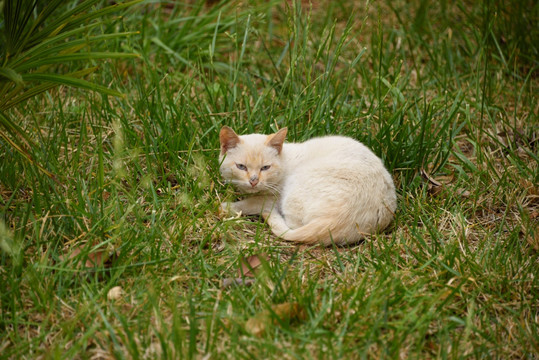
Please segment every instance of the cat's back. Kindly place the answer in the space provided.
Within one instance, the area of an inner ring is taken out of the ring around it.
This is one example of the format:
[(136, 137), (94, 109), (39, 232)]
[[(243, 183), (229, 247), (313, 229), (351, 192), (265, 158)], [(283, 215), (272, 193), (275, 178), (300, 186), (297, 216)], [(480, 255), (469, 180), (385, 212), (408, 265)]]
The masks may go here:
[(384, 166), (382, 160), (363, 144), (351, 138), (340, 136), (325, 136), (283, 148), (283, 152), (288, 158), (286, 175), (281, 193), (280, 208), (290, 228), (298, 228), (306, 224), (327, 221), (330, 225), (332, 234), (337, 241), (352, 242), (357, 240), (365, 233), (371, 233), (378, 228), (383, 228), (389, 224), (396, 208), (396, 196), (392, 177)]
[(380, 159), (368, 148), (363, 144), (356, 140), (350, 137), (330, 135), (322, 137), (313, 138), (302, 143), (286, 144), (285, 153), (288, 152), (289, 160), (299, 167), (328, 165), (332, 167), (366, 166), (370, 167), (375, 166), (383, 166)]

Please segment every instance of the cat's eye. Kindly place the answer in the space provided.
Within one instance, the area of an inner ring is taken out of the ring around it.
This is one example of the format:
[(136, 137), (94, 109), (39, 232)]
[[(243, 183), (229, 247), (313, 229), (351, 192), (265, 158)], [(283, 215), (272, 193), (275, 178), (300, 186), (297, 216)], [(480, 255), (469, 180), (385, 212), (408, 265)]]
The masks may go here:
[(265, 171), (269, 169), (271, 166), (272, 165), (266, 165), (265, 167), (264, 165), (261, 169), (261, 171)]
[(241, 170), (246, 171), (247, 169), (247, 167), (245, 165), (241, 164), (236, 164), (237, 168)]

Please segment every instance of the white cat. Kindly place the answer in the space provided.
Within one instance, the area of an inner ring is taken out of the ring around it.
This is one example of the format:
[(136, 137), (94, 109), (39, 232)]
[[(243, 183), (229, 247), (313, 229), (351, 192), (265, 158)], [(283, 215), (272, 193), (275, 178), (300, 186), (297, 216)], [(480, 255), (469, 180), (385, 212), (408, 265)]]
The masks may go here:
[(354, 139), (340, 136), (331, 136), (315, 138), (302, 143), (284, 143), (287, 127), (271, 135), (253, 134), (238, 136), (231, 128), (224, 126), (220, 132), (221, 156), (221, 175), (243, 193), (254, 195), (237, 202), (221, 204), (221, 210), (227, 212), (233, 211), (245, 215), (262, 214), (274, 234), (286, 240), (309, 244), (346, 244), (356, 242), (366, 235), (382, 230), (391, 223), (397, 204), (395, 189), (392, 178), (379, 158), (369, 149)]

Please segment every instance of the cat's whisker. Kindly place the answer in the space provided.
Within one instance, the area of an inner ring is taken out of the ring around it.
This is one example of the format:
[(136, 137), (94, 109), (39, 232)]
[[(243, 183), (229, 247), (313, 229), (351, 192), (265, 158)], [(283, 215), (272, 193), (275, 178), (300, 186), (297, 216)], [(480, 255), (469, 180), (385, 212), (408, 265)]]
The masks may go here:
[(279, 189), (278, 185), (271, 183), (266, 183), (265, 185), (268, 190), (274, 195), (276, 196), (280, 195), (280, 187)]

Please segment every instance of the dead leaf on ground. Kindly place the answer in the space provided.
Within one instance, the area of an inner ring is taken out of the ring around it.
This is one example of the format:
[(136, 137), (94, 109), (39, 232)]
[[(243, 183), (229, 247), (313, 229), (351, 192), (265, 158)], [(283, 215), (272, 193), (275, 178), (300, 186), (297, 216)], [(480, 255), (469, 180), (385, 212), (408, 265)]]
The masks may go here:
[(432, 196), (438, 196), (441, 192), (443, 189), (444, 185), (435, 179), (422, 168), (420, 171), (422, 177), (426, 180), (427, 180), (427, 192)]
[(218, 253), (222, 252), (225, 248), (226, 246), (224, 241), (220, 241), (220, 238), (219, 240), (212, 243), (212, 249), (217, 253)]
[(497, 133), (498, 140), (503, 146), (508, 147), (511, 145), (519, 147), (523, 146), (530, 143), (532, 139), (528, 137), (522, 129), (514, 129), (514, 131), (509, 130), (505, 131), (501, 131)]
[(281, 323), (289, 323), (295, 321), (302, 321), (307, 317), (304, 309), (299, 303), (284, 303), (282, 304), (272, 305), (270, 310), (264, 310), (246, 321), (245, 326), (245, 330), (251, 334), (258, 337), (262, 336), (269, 327)]
[(238, 278), (245, 277), (255, 277), (254, 274), (256, 270), (263, 262), (267, 262), (268, 258), (266, 254), (262, 253), (261, 254), (257, 254), (241, 259), (240, 263), (240, 267), (238, 270)]
[(523, 227), (521, 229), (520, 234), (524, 236), (527, 242), (534, 250), (539, 251), (539, 227), (536, 222), (532, 222), (530, 226), (530, 228), (526, 229)]
[(125, 294), (124, 290), (119, 286), (115, 286), (109, 290), (107, 294), (107, 298), (110, 300), (118, 300), (122, 298)]
[[(426, 170), (422, 168), (420, 171), (422, 176), (427, 182), (427, 190), (428, 194), (434, 197), (441, 195), (444, 190), (451, 192), (461, 197), (466, 198), (470, 197), (471, 193), (467, 190), (462, 188), (456, 188), (449, 183), (453, 180), (453, 176), (443, 176), (436, 179), (426, 172)], [(439, 179), (443, 181), (439, 181)]]
[[(115, 252), (111, 253), (105, 248), (100, 248), (86, 254), (82, 257), (81, 261), (76, 262), (75, 260), (71, 262), (84, 269), (109, 268), (117, 257), (117, 255)], [(59, 258), (61, 261), (72, 260), (79, 256), (87, 245), (83, 244), (72, 249), (70, 253), (62, 255)]]
[(537, 251), (539, 251), (539, 232), (536, 232), (534, 235), (530, 234), (527, 235), (526, 239), (529, 244)]
[(268, 258), (266, 254), (262, 253), (261, 254), (257, 254), (247, 257), (241, 259), (239, 265), (236, 277), (223, 279), (221, 284), (222, 288), (226, 288), (234, 285), (243, 286), (251, 286), (255, 281), (254, 277), (257, 269), (261, 266), (263, 262), (267, 261)]
[(469, 198), (471, 195), (470, 191), (460, 188), (459, 188), (455, 190), (455, 193), (460, 196), (465, 198)]
[(441, 183), (435, 179), (429, 174), (428, 174), (424, 168), (423, 167), (420, 171), (423, 178), (427, 180), (428, 182), (434, 186), (442, 186), (442, 183)]
[(230, 287), (234, 285), (243, 286), (250, 286), (255, 283), (255, 279), (249, 278), (226, 278), (222, 280), (221, 288), (226, 288)]
[(526, 190), (530, 195), (539, 195), (539, 187), (535, 183), (530, 181), (526, 179), (520, 179), (520, 186)]

